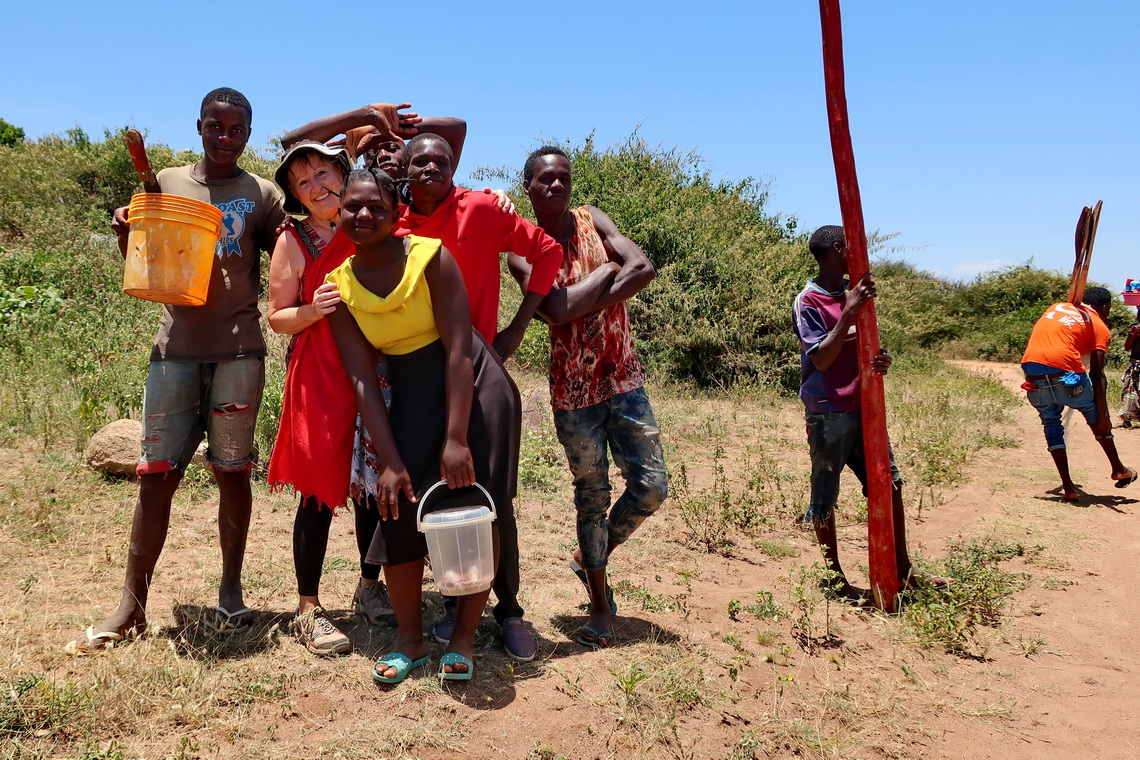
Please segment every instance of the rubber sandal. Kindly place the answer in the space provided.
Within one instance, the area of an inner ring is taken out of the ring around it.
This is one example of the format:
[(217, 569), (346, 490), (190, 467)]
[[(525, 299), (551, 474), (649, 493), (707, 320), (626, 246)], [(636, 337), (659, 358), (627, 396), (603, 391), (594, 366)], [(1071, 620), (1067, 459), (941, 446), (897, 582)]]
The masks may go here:
[[(463, 655), (455, 652), (449, 652), (441, 657), (440, 661), (439, 676), (441, 680), (471, 680), (474, 668), (471, 660)], [(454, 672), (447, 672), (443, 669), (445, 665), (466, 665), (468, 670), (464, 673)]]
[[(588, 579), (584, 570), (577, 561), (572, 558), (569, 562), (569, 566), (572, 571), (586, 588), (588, 594), (589, 588)], [(610, 586), (607, 574), (607, 582), (606, 593), (612, 615), (617, 615), (618, 609), (614, 596), (612, 586)]]
[[(431, 660), (430, 654), (413, 661), (402, 653), (392, 653), (383, 657), (376, 662), (372, 670), (372, 677), (377, 683), (392, 684), (397, 684), (403, 681), (412, 670), (430, 664)], [(379, 671), (389, 668), (395, 668), (397, 672), (395, 676), (390, 677), (381, 675)]]
[(1134, 482), (1135, 482), (1140, 475), (1138, 475), (1137, 471), (1129, 467), (1130, 477), (1126, 479), (1117, 480), (1115, 483), (1115, 487), (1121, 489), (1126, 488)]
[(613, 631), (597, 631), (588, 624), (582, 626), (581, 633), (576, 637), (575, 641), (580, 644), (587, 647), (596, 649), (609, 647), (614, 642), (614, 635)]
[(213, 609), (214, 615), (211, 627), (215, 632), (228, 634), (238, 632), (250, 628), (252, 624), (253, 612), (249, 607), (243, 607), (232, 612), (221, 606)]
[[(91, 654), (101, 653), (135, 637), (141, 633), (133, 626), (125, 635), (115, 631), (108, 631), (96, 633), (93, 626), (89, 626), (84, 634), (85, 640), (82, 644), (78, 639), (70, 641), (64, 646), (64, 651), (71, 656), (81, 656)], [(102, 644), (94, 644), (101, 639), (106, 641)]]

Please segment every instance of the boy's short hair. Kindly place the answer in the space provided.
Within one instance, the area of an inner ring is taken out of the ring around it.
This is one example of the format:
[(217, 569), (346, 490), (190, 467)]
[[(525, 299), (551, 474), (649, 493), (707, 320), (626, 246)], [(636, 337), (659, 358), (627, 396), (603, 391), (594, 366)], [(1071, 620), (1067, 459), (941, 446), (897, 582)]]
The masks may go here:
[(406, 172), (410, 162), (410, 159), (413, 149), (424, 142), (433, 141), (438, 141), (443, 147), (443, 152), (454, 165), (454, 156), (450, 144), (442, 136), (428, 132), (424, 132), (416, 135), (404, 144), (401, 160), (401, 168)]
[(523, 167), (523, 180), (524, 184), (528, 184), (533, 178), (534, 168), (538, 158), (550, 155), (556, 155), (565, 158), (569, 161), (569, 158), (562, 148), (552, 145), (545, 145), (531, 152), (528, 156)]
[(845, 246), (844, 227), (835, 225), (829, 225), (818, 228), (812, 235), (808, 244), (809, 250), (817, 260), (824, 256), (838, 244)]
[(1098, 308), (1109, 307), (1113, 298), (1107, 288), (1099, 287), (1091, 287), (1086, 289), (1082, 298), (1082, 303)]
[(217, 102), (236, 106), (245, 109), (248, 115), (250, 122), (252, 122), (252, 108), (247, 98), (241, 93), (231, 88), (225, 87), (221, 87), (211, 91), (203, 98), (200, 109), (200, 118), (205, 116), (205, 112), (208, 105), (212, 102)]

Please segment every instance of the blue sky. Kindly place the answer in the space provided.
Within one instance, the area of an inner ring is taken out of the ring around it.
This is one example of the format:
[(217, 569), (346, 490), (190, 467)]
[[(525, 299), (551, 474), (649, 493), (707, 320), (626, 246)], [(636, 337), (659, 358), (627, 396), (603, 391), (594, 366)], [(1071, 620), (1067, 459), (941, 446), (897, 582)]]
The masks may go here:
[[(47, 19), (42, 8), (26, 2), (6, 10), (8, 55), (9, 73), (0, 89), (0, 116), (36, 137), (79, 125), (94, 135), (111, 126), (134, 125), (176, 148), (200, 145), (193, 126), (203, 93), (222, 84), (242, 90), (254, 104), (254, 145), (317, 116), (375, 101), (410, 102), (420, 114), (461, 116), (470, 124), (460, 177), (477, 164), (518, 166), (543, 137), (579, 142), (593, 130), (600, 145), (615, 143), (637, 128), (650, 143), (700, 152), (714, 177), (771, 180), (770, 210), (798, 216), (804, 229), (839, 221), (823, 93), (818, 7), (810, 1), (730, 3), (594, 2), (547, 6), (516, 2), (371, 6), (354, 3), (342, 21), (330, 18), (321, 4), (253, 3), (123, 4), (57, 3)], [(848, 0), (843, 4), (849, 107), (867, 228), (896, 233), (897, 255), (953, 279), (1032, 258), (1037, 265), (1067, 271), (1073, 266), (1073, 230), (1081, 206), (1105, 199), (1091, 275), (1118, 290), (1126, 277), (1140, 277), (1128, 224), (1140, 206), (1136, 141), (1139, 6), (1114, 0), (1090, 5), (1043, 1), (928, 3)]]

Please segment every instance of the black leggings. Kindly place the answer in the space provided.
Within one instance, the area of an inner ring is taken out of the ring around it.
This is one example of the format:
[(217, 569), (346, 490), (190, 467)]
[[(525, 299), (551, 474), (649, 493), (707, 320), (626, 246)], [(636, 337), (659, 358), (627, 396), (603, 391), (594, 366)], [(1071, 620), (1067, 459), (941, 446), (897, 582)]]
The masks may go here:
[[(295, 518), (293, 537), (293, 551), (299, 596), (317, 596), (328, 542), (333, 512), (328, 506), (318, 504), (314, 497), (301, 498)], [(381, 567), (364, 561), (379, 520), (379, 514), (375, 506), (368, 507), (354, 500), (355, 529), (362, 577), (368, 580), (379, 580)]]

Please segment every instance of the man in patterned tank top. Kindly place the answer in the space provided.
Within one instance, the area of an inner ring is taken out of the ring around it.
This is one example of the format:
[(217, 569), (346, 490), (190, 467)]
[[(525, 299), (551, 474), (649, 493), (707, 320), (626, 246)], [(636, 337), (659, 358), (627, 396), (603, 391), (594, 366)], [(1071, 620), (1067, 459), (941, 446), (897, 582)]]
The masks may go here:
[[(590, 590), (590, 614), (576, 641), (589, 647), (604, 647), (613, 642), (613, 615), (617, 613), (606, 578), (607, 557), (659, 508), (667, 494), (666, 475), (658, 427), (645, 389), (642, 370), (634, 349), (625, 302), (652, 281), (656, 273), (641, 248), (620, 233), (606, 214), (591, 206), (570, 209), (571, 165), (564, 151), (548, 145), (531, 153), (524, 166), (524, 187), (535, 210), (538, 225), (563, 247), (562, 263), (552, 289), (540, 305), (538, 315), (549, 324), (551, 343), (550, 388), (556, 432), (566, 451), (574, 481), (579, 547), (571, 564)], [(623, 473), (627, 488), (610, 510), (609, 452)], [(523, 258), (512, 255), (509, 261), (512, 273), (526, 292), (531, 268)]]

